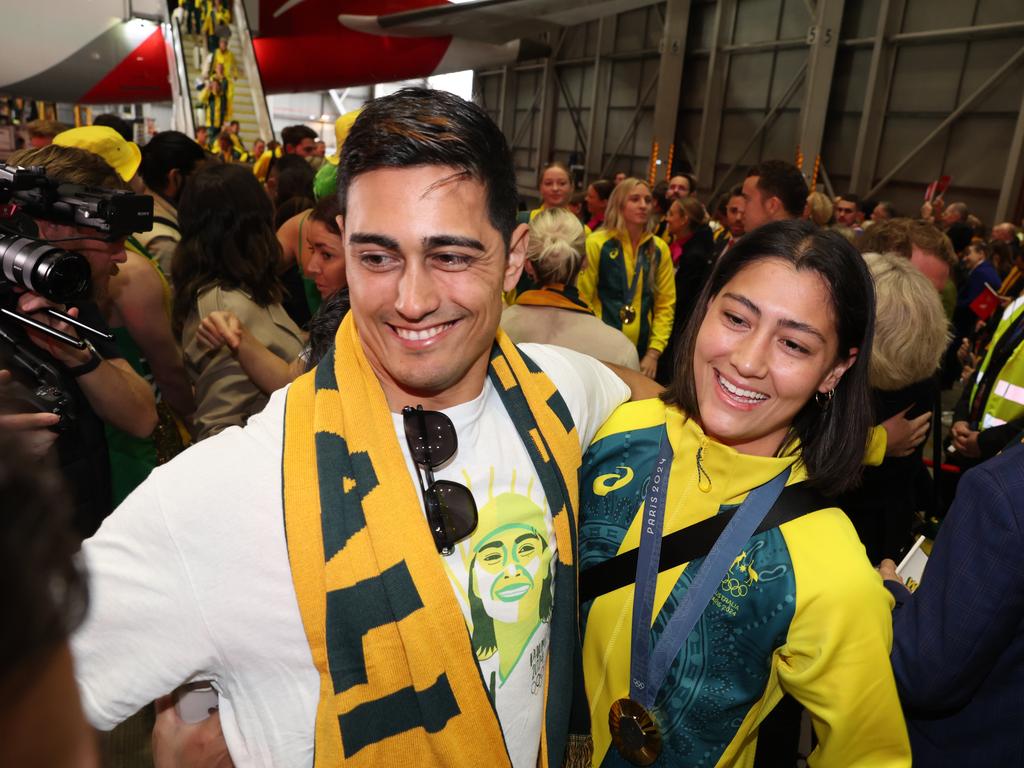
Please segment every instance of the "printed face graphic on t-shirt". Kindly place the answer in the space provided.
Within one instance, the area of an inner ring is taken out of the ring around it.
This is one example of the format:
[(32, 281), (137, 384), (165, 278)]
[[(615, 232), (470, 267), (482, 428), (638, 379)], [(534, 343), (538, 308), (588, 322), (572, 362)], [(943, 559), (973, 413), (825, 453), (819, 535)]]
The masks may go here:
[(507, 678), (542, 621), (549, 620), (551, 605), (551, 564), (552, 550), (549, 546), (545, 512), (528, 497), (513, 493), (502, 493), (480, 509), (478, 526), (471, 540), (472, 556), (469, 569), (469, 596), (474, 618), (473, 637), (478, 659), (485, 660), (497, 654), (502, 679)]

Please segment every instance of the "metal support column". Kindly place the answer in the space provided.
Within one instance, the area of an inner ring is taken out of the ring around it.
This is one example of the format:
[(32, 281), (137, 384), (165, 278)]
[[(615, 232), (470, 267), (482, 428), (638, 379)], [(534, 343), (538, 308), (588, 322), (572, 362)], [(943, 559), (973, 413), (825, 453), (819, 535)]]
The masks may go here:
[(616, 16), (608, 16), (599, 18), (598, 25), (597, 42), (593, 66), (591, 108), (587, 133), (587, 142), (585, 185), (600, 178), (603, 163), (611, 78), (611, 62), (606, 59), (607, 55), (614, 51), (616, 24)]
[(808, 54), (808, 68), (801, 119), (799, 143), (803, 157), (803, 172), (806, 178), (811, 178), (817, 158), (820, 154), (842, 19), (845, 0), (817, 0), (813, 24), (808, 29), (807, 41), (810, 47)]
[(863, 194), (873, 181), (883, 132), (885, 111), (888, 104), (898, 48), (889, 42), (889, 38), (900, 31), (906, 0), (881, 0), (875, 36), (866, 84), (865, 98), (854, 151), (850, 189), (857, 194)]
[(696, 168), (699, 189), (705, 191), (715, 186), (715, 171), (721, 132), (722, 114), (728, 71), (729, 54), (721, 49), (732, 43), (737, 11), (737, 0), (719, 0), (716, 7), (704, 100), (697, 151)]
[(1006, 167), (995, 212), (994, 224), (1007, 220), (1014, 214), (1018, 196), (1024, 183), (1024, 94), (1022, 94), (1022, 101), (1009, 151)]
[(668, 159), (669, 151), (675, 140), (679, 101), (683, 72), (684, 58), (691, 4), (691, 0), (667, 0), (663, 35), (660, 46), (661, 50), (653, 125), (653, 139), (659, 144), (659, 156), (655, 159), (659, 165), (659, 175), (671, 175), (672, 168), (663, 167)]
[(551, 55), (545, 59), (542, 77), (542, 90), (540, 120), (540, 132), (538, 144), (538, 153), (536, 165), (538, 184), (544, 167), (552, 160), (552, 149), (555, 126), (555, 114), (558, 104), (558, 89), (556, 81), (557, 74), (555, 69), (556, 63), (555, 57), (560, 50), (567, 31), (563, 29), (560, 38)]
[(508, 138), (512, 137), (514, 129), (515, 93), (515, 69), (510, 63), (502, 68), (502, 76), (500, 98), (500, 110), (499, 125), (504, 135)]
[(996, 85), (1009, 73), (1015, 69), (1024, 59), (1024, 45), (952, 112), (924, 139), (906, 155), (881, 179), (864, 195), (869, 198), (873, 197), (887, 184), (919, 153), (963, 114), (969, 111)]

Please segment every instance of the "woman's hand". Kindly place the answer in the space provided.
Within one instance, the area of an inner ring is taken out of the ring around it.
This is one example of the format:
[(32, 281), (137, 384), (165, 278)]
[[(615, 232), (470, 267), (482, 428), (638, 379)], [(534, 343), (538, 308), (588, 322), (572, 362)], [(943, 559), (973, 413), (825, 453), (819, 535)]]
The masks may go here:
[(640, 361), (640, 369), (643, 374), (649, 378), (653, 379), (656, 375), (659, 357), (661, 353), (657, 350), (649, 349)]
[(217, 310), (203, 318), (197, 330), (197, 335), (202, 343), (211, 349), (216, 350), (226, 345), (233, 353), (237, 352), (242, 343), (247, 330), (240, 320), (233, 312)]
[(912, 419), (907, 419), (906, 414), (912, 406), (907, 408), (883, 422), (881, 426), (885, 429), (887, 437), (885, 457), (904, 457), (910, 455), (927, 437), (930, 426), (932, 413), (928, 412)]

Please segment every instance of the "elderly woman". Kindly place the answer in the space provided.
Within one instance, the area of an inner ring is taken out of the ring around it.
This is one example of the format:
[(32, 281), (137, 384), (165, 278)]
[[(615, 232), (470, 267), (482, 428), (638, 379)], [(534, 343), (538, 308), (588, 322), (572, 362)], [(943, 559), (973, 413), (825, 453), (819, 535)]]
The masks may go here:
[(761, 722), (787, 692), (808, 709), (818, 740), (811, 765), (892, 768), (910, 766), (908, 740), (889, 661), (892, 599), (868, 560), (847, 515), (820, 496), (847, 490), (858, 480), (871, 418), (868, 372), (875, 314), (872, 281), (861, 255), (840, 237), (800, 221), (770, 223), (745, 236), (719, 259), (685, 329), (674, 382), (663, 399), (624, 404), (609, 418), (588, 451), (581, 470), (580, 601), (584, 635), (583, 661), (594, 746), (593, 765), (752, 766)]
[(531, 222), (525, 270), (540, 288), (526, 291), (518, 296), (514, 305), (504, 309), (501, 326), (516, 343), (536, 342), (559, 345), (634, 370), (639, 370), (639, 362), (635, 346), (621, 333), (598, 320), (585, 302), (580, 299), (576, 287), (577, 277), (584, 262), (586, 237), (584, 227), (572, 214), (560, 209), (551, 209), (541, 213)]
[[(874, 280), (877, 299), (875, 343), (870, 363), (870, 378), (876, 424), (900, 413), (912, 418), (931, 412), (938, 389), (935, 374), (950, 337), (947, 320), (937, 293), (927, 278), (906, 259), (896, 254), (869, 253), (864, 255)], [(871, 561), (876, 563), (885, 558), (900, 559), (912, 542), (911, 528), (915, 512), (923, 507), (926, 500), (919, 498), (919, 488), (930, 486), (931, 480), (921, 461), (923, 448), (922, 444), (905, 456), (889, 456), (878, 466), (866, 467), (861, 487), (842, 495), (840, 502), (856, 528)]]
[(652, 378), (656, 375), (658, 360), (666, 346), (672, 325), (675, 302), (675, 291), (673, 267), (668, 248), (664, 241), (654, 235), (651, 216), (652, 195), (647, 183), (629, 177), (617, 185), (611, 195), (606, 211), (605, 228), (590, 235), (586, 243), (587, 262), (579, 281), (580, 294), (603, 322), (623, 332), (638, 349), (641, 372)]

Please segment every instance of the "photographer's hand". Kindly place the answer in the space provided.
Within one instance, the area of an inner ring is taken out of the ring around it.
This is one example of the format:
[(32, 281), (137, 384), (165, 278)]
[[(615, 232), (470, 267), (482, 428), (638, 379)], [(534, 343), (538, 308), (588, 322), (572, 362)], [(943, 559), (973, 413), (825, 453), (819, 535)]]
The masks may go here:
[[(98, 364), (76, 374), (73, 369), (88, 365), (97, 353), (89, 348), (78, 350), (36, 332), (29, 330), (28, 334), (32, 341), (69, 369), (96, 415), (106, 423), (131, 435), (142, 438), (150, 436), (157, 425), (157, 417), (154, 394), (149, 384), (123, 359), (99, 359)], [(62, 305), (57, 305), (34, 293), (23, 293), (18, 300), (18, 310), (26, 314), (36, 313), (33, 318), (73, 336), (78, 336), (73, 327), (38, 311), (49, 308), (63, 309)], [(66, 313), (75, 317), (78, 311), (72, 308)]]
[[(32, 412), (28, 413), (0, 413), (0, 431), (18, 432), (23, 445), (33, 457), (40, 458), (48, 452), (57, 438), (57, 433), (49, 429), (59, 422), (59, 415), (47, 412)], [(11, 379), (11, 374), (4, 369), (0, 369), (0, 386), (7, 384)], [(0, 389), (0, 403), (4, 399)]]

